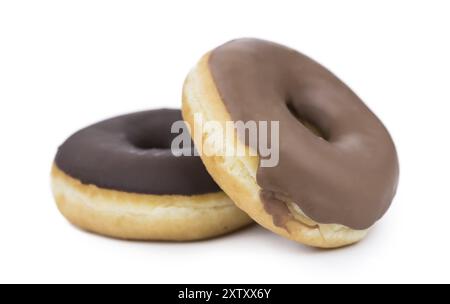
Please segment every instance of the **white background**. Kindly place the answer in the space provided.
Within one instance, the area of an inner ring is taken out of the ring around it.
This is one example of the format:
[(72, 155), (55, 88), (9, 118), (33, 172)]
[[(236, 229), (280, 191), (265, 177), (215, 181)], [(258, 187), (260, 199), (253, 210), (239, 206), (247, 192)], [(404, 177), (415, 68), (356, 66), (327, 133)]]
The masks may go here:
[[(235, 0), (219, 1), (116, 1), (112, 0), (42, 1), (0, 0), (0, 184), (0, 282), (112, 282), (207, 283), (420, 282), (449, 282), (450, 156), (450, 7), (447, 1), (263, 1)], [(49, 185), (49, 172), (57, 147), (69, 135), (80, 128), (107, 117), (143, 109), (180, 106), (181, 86), (188, 71), (205, 52), (220, 44), (237, 37), (259, 37), (287, 44), (311, 56), (332, 70), (353, 88), (380, 117), (390, 130), (398, 146), (401, 163), (401, 180), (398, 194), (390, 211), (378, 224), (366, 240), (353, 247), (332, 251), (320, 251), (287, 241), (256, 227), (214, 241), (186, 244), (124, 242), (99, 237), (82, 232), (68, 224), (55, 208)]]

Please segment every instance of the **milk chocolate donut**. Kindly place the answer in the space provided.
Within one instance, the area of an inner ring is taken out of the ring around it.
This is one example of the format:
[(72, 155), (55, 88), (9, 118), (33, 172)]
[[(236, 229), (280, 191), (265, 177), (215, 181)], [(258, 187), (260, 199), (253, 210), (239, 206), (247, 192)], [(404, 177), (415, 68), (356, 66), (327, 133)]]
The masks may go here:
[(194, 114), (201, 114), (203, 121), (233, 122), (274, 121), (279, 122), (280, 148), (278, 165), (273, 167), (263, 167), (259, 145), (243, 142), (241, 134), (234, 134), (247, 151), (256, 151), (257, 156), (232, 156), (217, 152), (210, 155), (203, 154), (202, 159), (210, 173), (222, 189), (232, 198), (235, 203), (261, 225), (280, 235), (298, 242), (317, 247), (330, 248), (345, 246), (360, 241), (367, 232), (387, 211), (395, 195), (398, 183), (399, 167), (395, 146), (386, 128), (353, 91), (323, 66), (294, 50), (271, 42), (254, 39), (242, 39), (229, 42), (206, 54), (189, 75), (185, 83), (183, 98), (183, 116), (192, 127), (203, 132), (202, 136), (193, 136), (197, 145), (204, 145), (204, 150), (217, 151), (217, 147), (207, 147), (214, 142), (225, 142), (225, 148), (232, 142), (225, 134), (213, 132), (198, 125)]
[(117, 117), (93, 125), (78, 132), (69, 138), (58, 150), (52, 170), (52, 189), (59, 209), (70, 222), (86, 230), (111, 237), (138, 240), (190, 241), (213, 237), (233, 231), (250, 223), (248, 216), (238, 209), (207, 173), (199, 157), (175, 157), (171, 150), (171, 143), (176, 134), (171, 134), (171, 127), (174, 122), (182, 120), (180, 110), (155, 110)]

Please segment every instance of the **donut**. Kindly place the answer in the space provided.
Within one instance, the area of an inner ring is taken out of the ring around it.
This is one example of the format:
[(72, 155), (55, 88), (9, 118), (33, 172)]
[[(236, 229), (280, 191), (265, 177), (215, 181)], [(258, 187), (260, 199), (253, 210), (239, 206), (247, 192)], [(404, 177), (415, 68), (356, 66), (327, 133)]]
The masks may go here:
[[(356, 243), (365, 237), (372, 226), (382, 218), (390, 206), (396, 193), (399, 176), (399, 162), (394, 142), (384, 125), (353, 91), (326, 68), (298, 51), (272, 42), (255, 39), (238, 39), (227, 43), (205, 54), (186, 79), (183, 91), (183, 117), (190, 127), (196, 145), (209, 152), (201, 155), (204, 164), (217, 183), (237, 205), (259, 224), (277, 234), (297, 242), (320, 248), (336, 248)], [(219, 132), (204, 127), (205, 122), (216, 122), (224, 128), (228, 122), (266, 122), (270, 127), (265, 129), (258, 123), (258, 134), (268, 133), (276, 127), (272, 122), (278, 123), (278, 160), (275, 165), (269, 165), (269, 158), (262, 148), (261, 140), (250, 141), (234, 128), (234, 134)], [(231, 151), (241, 148), (246, 151), (245, 155), (224, 152), (232, 146)], [(195, 119), (198, 114), (203, 119)], [(222, 147), (217, 142), (224, 143)]]
[(57, 153), (52, 167), (51, 178), (53, 194), (60, 212), (73, 224), (87, 231), (115, 238), (135, 240), (184, 241), (200, 240), (226, 234), (249, 224), (251, 220), (246, 214), (236, 207), (226, 194), (222, 191), (208, 174), (198, 156), (189, 156), (175, 157), (171, 150), (171, 143), (176, 135), (171, 133), (171, 127), (174, 122), (182, 120), (181, 111), (163, 109), (130, 114), (114, 118), (95, 124), (76, 133), (61, 145)]

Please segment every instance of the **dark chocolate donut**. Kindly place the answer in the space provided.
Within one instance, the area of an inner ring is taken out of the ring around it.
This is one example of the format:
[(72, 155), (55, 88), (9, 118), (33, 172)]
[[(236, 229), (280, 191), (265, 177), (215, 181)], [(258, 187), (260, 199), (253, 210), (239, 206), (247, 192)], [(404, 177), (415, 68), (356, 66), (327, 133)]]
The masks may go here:
[(74, 134), (59, 149), (55, 161), (60, 170), (86, 184), (92, 184), (102, 188), (134, 193), (161, 195), (193, 195), (220, 192), (220, 189), (209, 175), (199, 157), (175, 157), (171, 150), (171, 142), (177, 134), (171, 134), (171, 125), (177, 121), (182, 121), (181, 112), (177, 110), (162, 109), (158, 110), (141, 112), (122, 116), (106, 120), (88, 127)]
[[(99, 234), (122, 239), (143, 240), (188, 241), (210, 238), (231, 232), (251, 223), (250, 218), (238, 208), (210, 177), (200, 159), (195, 156), (184, 156), (176, 157), (171, 151), (172, 141), (178, 134), (171, 134), (173, 122), (181, 122), (174, 127), (185, 127), (179, 110), (155, 110), (126, 115), (104, 121), (83, 129), (72, 136), (59, 148), (52, 170), (51, 177), (53, 194), (59, 210), (73, 224), (83, 229)], [(191, 153), (195, 149), (190, 145)]]

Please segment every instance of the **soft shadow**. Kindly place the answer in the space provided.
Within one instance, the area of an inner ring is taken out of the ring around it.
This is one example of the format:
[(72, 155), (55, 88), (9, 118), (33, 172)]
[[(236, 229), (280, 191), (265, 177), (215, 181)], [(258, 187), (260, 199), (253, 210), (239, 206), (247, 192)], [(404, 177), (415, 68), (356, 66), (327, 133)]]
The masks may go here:
[(222, 235), (204, 239), (200, 240), (184, 241), (175, 241), (153, 240), (137, 240), (121, 238), (104, 235), (96, 233), (92, 231), (81, 228), (69, 222), (72, 227), (79, 232), (86, 234), (94, 238), (125, 243), (140, 244), (155, 244), (172, 246), (177, 245), (188, 244), (192, 244), (211, 243), (215, 241), (220, 241), (224, 239), (228, 239), (231, 237), (239, 237), (244, 235), (250, 230), (257, 225), (253, 223)]
[(376, 227), (372, 229), (369, 233), (367, 237), (358, 243), (340, 248), (330, 249), (316, 248), (305, 245), (286, 239), (267, 230), (263, 228), (258, 226), (250, 231), (252, 235), (251, 238), (255, 239), (259, 242), (268, 247), (272, 250), (275, 248), (285, 253), (289, 252), (297, 254), (312, 255), (328, 255), (332, 254), (339, 253), (349, 250), (353, 250), (362, 246), (370, 239), (371, 235), (375, 234), (377, 229)]
[(219, 242), (228, 241), (239, 241), (245, 238), (252, 242), (257, 246), (266, 247), (272, 251), (275, 249), (283, 253), (288, 253), (304, 255), (330, 255), (359, 248), (369, 243), (371, 239), (377, 239), (377, 235), (382, 232), (380, 227), (376, 226), (372, 228), (367, 237), (358, 243), (344, 247), (333, 249), (328, 249), (316, 248), (304, 245), (284, 238), (267, 230), (264, 228), (256, 224), (251, 224), (234, 231), (220, 236), (207, 239), (192, 241), (146, 241), (117, 238), (100, 235), (96, 233), (82, 229), (74, 225), (70, 225), (75, 229), (96, 238), (124, 243), (152, 245), (179, 246), (185, 244), (209, 244), (214, 245)]

